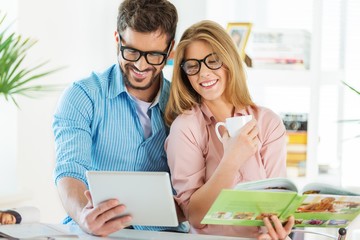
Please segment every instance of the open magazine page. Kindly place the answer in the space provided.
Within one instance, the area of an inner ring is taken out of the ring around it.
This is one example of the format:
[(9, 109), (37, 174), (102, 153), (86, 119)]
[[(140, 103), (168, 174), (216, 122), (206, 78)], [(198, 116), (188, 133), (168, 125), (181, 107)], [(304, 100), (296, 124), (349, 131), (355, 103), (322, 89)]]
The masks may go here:
[(264, 224), (262, 220), (265, 216), (276, 215), (280, 217), (284, 211), (297, 195), (297, 192), (276, 192), (249, 190), (238, 190), (224, 189), (220, 194), (204, 218), (202, 224), (238, 225), (247, 226), (263, 226)]
[(360, 213), (360, 195), (356, 195), (356, 193), (326, 184), (308, 184), (304, 189), (309, 192), (305, 194), (298, 193), (294, 184), (289, 179), (283, 178), (268, 179), (238, 184), (234, 189), (226, 189), (221, 192), (202, 221), (203, 224), (237, 225), (246, 226), (263, 226), (263, 217), (273, 215), (277, 215), (281, 221), (286, 222), (289, 216), (295, 216), (295, 227), (347, 227)]
[(290, 180), (286, 178), (270, 178), (268, 179), (267, 179), (256, 181), (240, 183), (236, 185), (234, 189), (237, 190), (268, 190), (273, 191), (277, 190), (279, 191), (284, 190), (298, 192), (298, 190), (295, 184)]
[(294, 201), (294, 204), (289, 207), (288, 211), (284, 212), (284, 217), (287, 217), (291, 215), (295, 216), (295, 226), (300, 227), (346, 227), (359, 215), (360, 211), (360, 196), (329, 195), (321, 194), (306, 194), (308, 195), (298, 196), (298, 201)]
[(326, 194), (339, 195), (356, 196), (360, 196), (360, 193), (358, 193), (344, 189), (343, 188), (327, 184), (321, 183), (310, 183), (306, 185), (305, 185), (301, 192), (304, 194)]

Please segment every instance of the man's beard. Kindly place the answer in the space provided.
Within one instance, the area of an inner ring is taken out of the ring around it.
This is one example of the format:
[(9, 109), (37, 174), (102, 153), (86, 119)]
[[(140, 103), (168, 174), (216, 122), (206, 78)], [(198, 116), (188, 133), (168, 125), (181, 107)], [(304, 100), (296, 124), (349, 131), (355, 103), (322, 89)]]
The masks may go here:
[[(125, 65), (125, 70), (127, 71), (123, 71), (123, 78), (125, 85), (129, 88), (131, 88), (137, 90), (146, 90), (153, 86), (157, 80), (158, 79), (159, 79), (161, 71), (159, 74), (158, 74), (152, 77), (150, 81), (147, 85), (143, 86), (136, 86), (131, 83), (127, 76), (130, 75), (129, 70), (130, 67), (126, 67)], [(152, 73), (154, 72), (153, 70)], [(127, 72), (128, 74), (125, 73)]]

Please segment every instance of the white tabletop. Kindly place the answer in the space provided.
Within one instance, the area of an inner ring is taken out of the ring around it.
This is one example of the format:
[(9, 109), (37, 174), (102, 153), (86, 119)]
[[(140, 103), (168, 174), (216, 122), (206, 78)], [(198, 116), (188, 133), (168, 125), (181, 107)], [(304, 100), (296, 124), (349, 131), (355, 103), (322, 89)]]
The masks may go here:
[(47, 239), (107, 239), (140, 240), (250, 240), (249, 238), (214, 236), (206, 235), (192, 234), (169, 232), (141, 231), (140, 230), (124, 229), (113, 234), (107, 237), (101, 238), (84, 233), (77, 225), (48, 224), (38, 223), (34, 223), (30, 224), (0, 225), (0, 236), (1, 233), (20, 239), (30, 238), (35, 239), (42, 239), (47, 237)]
[[(254, 240), (249, 238), (231, 237), (219, 236), (209, 235), (191, 234), (170, 232), (158, 231), (149, 231), (128, 229), (124, 229), (113, 234), (106, 238), (101, 239), (112, 239), (135, 240)], [(82, 239), (99, 239), (96, 237), (86, 234), (80, 230), (77, 226), (57, 225), (55, 226), (60, 228), (71, 233), (76, 234)]]

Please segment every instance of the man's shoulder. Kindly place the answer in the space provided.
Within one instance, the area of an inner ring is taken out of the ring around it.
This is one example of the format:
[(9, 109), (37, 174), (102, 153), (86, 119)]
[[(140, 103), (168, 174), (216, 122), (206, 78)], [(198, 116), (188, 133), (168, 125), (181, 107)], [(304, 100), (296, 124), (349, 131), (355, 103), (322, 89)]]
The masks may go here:
[(92, 100), (106, 97), (109, 91), (108, 90), (114, 74), (114, 65), (102, 72), (93, 72), (88, 76), (79, 80), (75, 81), (66, 88), (63, 93), (62, 96), (63, 99), (67, 99), (67, 101), (74, 101), (72, 99), (78, 99), (75, 101), (85, 101), (85, 99), (92, 99)]
[(74, 83), (76, 86), (76, 84), (90, 89), (91, 88), (102, 88), (110, 83), (110, 82), (114, 77), (114, 71), (116, 66), (115, 64), (100, 72), (96, 71), (90, 72), (92, 73), (88, 76), (79, 80), (75, 81)]

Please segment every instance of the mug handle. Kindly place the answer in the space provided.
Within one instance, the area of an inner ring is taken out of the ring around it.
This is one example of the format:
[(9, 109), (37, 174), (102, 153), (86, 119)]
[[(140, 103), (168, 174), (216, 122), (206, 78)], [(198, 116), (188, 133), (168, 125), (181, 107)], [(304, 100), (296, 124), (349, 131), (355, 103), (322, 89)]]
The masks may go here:
[(215, 126), (215, 132), (217, 136), (220, 141), (222, 140), (222, 136), (221, 136), (219, 131), (219, 127), (222, 126), (226, 127), (226, 124), (223, 122), (217, 122)]

